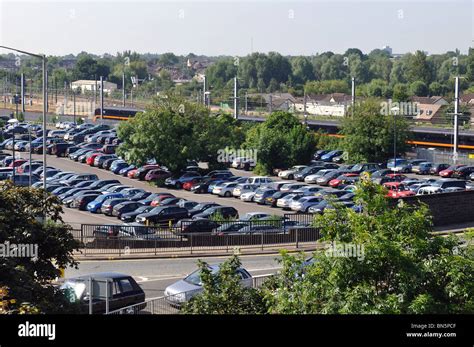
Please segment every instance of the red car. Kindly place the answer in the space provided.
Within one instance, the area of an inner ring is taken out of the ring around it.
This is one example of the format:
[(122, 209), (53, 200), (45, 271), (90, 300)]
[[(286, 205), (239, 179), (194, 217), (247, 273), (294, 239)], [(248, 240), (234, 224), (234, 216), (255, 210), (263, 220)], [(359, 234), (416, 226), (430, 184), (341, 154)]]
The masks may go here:
[(87, 157), (86, 162), (87, 165), (93, 166), (95, 158), (99, 155), (101, 155), (104, 153), (97, 152)]
[(148, 181), (153, 181), (163, 179), (167, 179), (165, 178), (171, 177), (171, 173), (165, 170), (161, 169), (153, 169), (149, 171), (148, 171), (146, 175), (145, 176), (145, 180)]
[(447, 178), (452, 177), (453, 173), (460, 168), (465, 166), (467, 165), (460, 164), (459, 165), (455, 165), (451, 166), (448, 168), (439, 172), (439, 175), (444, 178)]
[(345, 183), (345, 179), (351, 177), (357, 177), (360, 175), (356, 173), (347, 173), (342, 175), (341, 175), (334, 179), (329, 182), (329, 186), (334, 187), (332, 188), (337, 188), (340, 184), (344, 184)]
[(387, 193), (386, 197), (394, 198), (398, 198), (417, 195), (416, 194), (416, 193), (412, 191), (406, 186), (402, 183), (398, 182), (388, 182), (383, 184), (384, 187), (388, 189), (388, 193)]
[(155, 207), (160, 205), (161, 201), (165, 200), (164, 199), (172, 198), (176, 197), (174, 195), (167, 193), (162, 193), (151, 202), (150, 206), (151, 206)]
[(146, 176), (146, 175), (150, 170), (159, 169), (160, 169), (160, 165), (154, 164), (148, 164), (150, 165), (145, 165), (137, 169), (137, 170), (134, 174), (133, 178), (141, 180), (144, 180)]
[(21, 159), (17, 159), (15, 160), (11, 163), (10, 163), (9, 167), (11, 168), (15, 167), (15, 168), (20, 166), (27, 162), (27, 160)]
[(130, 178), (134, 178), (136, 173), (139, 170), (137, 169), (132, 169), (134, 170), (130, 170), (127, 174), (127, 177)]

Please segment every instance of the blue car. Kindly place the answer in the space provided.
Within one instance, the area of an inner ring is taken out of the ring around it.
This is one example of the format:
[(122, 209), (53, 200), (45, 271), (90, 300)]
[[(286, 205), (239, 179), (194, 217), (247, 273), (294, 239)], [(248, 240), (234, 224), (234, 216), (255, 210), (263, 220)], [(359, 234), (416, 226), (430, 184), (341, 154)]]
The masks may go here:
[(216, 180), (209, 184), (208, 188), (207, 193), (212, 194), (212, 192), (215, 186), (221, 184), (228, 181), (223, 180)]
[(333, 159), (334, 158), (342, 155), (343, 153), (343, 151), (341, 150), (333, 150), (335, 151), (331, 151), (321, 156), (321, 160), (322, 160), (326, 162), (331, 162)]
[(129, 165), (125, 167), (119, 171), (119, 175), (126, 176), (127, 176), (128, 172), (137, 168), (136, 167), (135, 165)]
[(108, 200), (118, 198), (123, 198), (123, 194), (119, 193), (108, 193), (110, 194), (105, 194), (98, 197), (94, 200), (92, 201), (87, 204), (87, 210), (93, 213), (99, 213), (103, 203)]
[(117, 160), (113, 162), (110, 167), (110, 171), (114, 173), (115, 174), (119, 174), (119, 172), (123, 169), (128, 167), (130, 165), (125, 162), (126, 161)]

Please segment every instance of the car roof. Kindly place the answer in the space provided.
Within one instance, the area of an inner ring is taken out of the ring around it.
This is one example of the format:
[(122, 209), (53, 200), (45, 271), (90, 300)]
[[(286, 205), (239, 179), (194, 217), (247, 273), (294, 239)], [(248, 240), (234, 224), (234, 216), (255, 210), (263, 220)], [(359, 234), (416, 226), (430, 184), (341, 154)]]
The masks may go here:
[(105, 279), (109, 278), (110, 279), (127, 277), (131, 277), (132, 276), (126, 274), (115, 272), (98, 272), (100, 273), (95, 273), (84, 275), (79, 276), (71, 278), (66, 279), (69, 280), (82, 279), (80, 280), (92, 278), (95, 279)]

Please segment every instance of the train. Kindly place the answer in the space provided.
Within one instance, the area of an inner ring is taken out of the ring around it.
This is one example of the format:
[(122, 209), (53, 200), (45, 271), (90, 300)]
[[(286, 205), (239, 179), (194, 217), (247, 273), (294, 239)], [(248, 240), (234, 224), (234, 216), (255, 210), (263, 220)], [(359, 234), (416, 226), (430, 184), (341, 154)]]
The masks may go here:
[[(415, 127), (412, 131), (412, 138), (406, 142), (412, 146), (430, 147), (447, 149), (454, 147), (453, 142), (453, 131), (441, 128), (423, 127)], [(135, 108), (113, 107), (104, 107), (102, 118), (107, 119), (124, 121), (134, 117), (139, 112), (143, 112), (144, 110)], [(458, 149), (469, 151), (474, 150), (474, 132), (460, 131), (458, 138)], [(337, 134), (337, 123), (327, 122), (318, 123), (318, 121), (310, 121), (308, 125), (314, 129), (320, 128), (328, 132), (328, 136), (343, 137), (343, 135)], [(96, 108), (94, 114), (94, 120), (101, 120), (100, 108)], [(242, 117), (242, 120), (249, 121), (264, 121), (260, 118), (246, 117)]]

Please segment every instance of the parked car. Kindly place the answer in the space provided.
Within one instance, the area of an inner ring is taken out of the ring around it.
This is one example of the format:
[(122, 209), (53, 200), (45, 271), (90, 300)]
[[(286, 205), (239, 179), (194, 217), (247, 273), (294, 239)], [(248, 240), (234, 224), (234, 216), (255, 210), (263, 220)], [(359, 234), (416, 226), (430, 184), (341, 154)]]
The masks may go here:
[[(67, 298), (71, 303), (79, 303), (85, 312), (89, 312), (90, 302), (90, 295), (92, 294), (92, 313), (97, 314), (102, 314), (106, 312), (106, 297), (108, 297), (108, 308), (109, 312), (132, 306), (134, 306), (134, 311), (126, 313), (133, 313), (141, 310), (146, 307), (145, 300), (145, 294), (143, 290), (131, 276), (120, 273), (109, 272), (107, 273), (95, 273), (73, 278), (66, 279), (60, 288), (64, 291)], [(93, 289), (93, 293), (88, 293), (91, 286)], [(144, 305), (136, 305), (142, 303)], [(91, 279), (93, 284), (90, 284)]]
[(191, 181), (197, 181), (201, 176), (199, 173), (195, 172), (187, 172), (185, 173), (179, 177), (174, 178), (170, 177), (165, 180), (165, 186), (177, 188), (175, 189), (181, 189), (183, 184), (186, 182)]
[(173, 224), (180, 220), (188, 217), (188, 210), (184, 208), (176, 206), (165, 206), (163, 207), (159, 206), (146, 213), (136, 216), (136, 222), (144, 224), (164, 224), (166, 225), (171, 222)]
[(144, 178), (147, 181), (153, 181), (164, 180), (172, 176), (170, 172), (163, 169), (152, 169), (147, 172)]
[(154, 207), (145, 205), (142, 204), (142, 206), (137, 208), (136, 210), (124, 213), (121, 214), (120, 219), (124, 222), (131, 222), (135, 221), (135, 220), (138, 215), (150, 212)]
[(255, 191), (254, 200), (257, 204), (265, 204), (265, 201), (267, 197), (271, 197), (273, 194), (277, 192), (277, 190), (272, 188), (261, 187)]
[(132, 212), (136, 210), (141, 207), (145, 206), (141, 203), (133, 201), (125, 201), (123, 202), (118, 204), (113, 207), (112, 212), (112, 216), (114, 216), (120, 219), (121, 219), (122, 214)]
[(441, 171), (448, 169), (450, 166), (450, 164), (444, 163), (435, 163), (430, 169), (430, 174), (435, 175), (439, 175)]
[[(196, 271), (187, 276), (183, 279), (167, 287), (164, 292), (166, 300), (172, 305), (179, 307), (187, 302), (196, 295), (202, 292), (201, 270), (196, 270)], [(252, 287), (252, 277), (248, 271), (241, 267), (237, 271), (241, 279), (241, 284), (245, 287)], [(217, 274), (220, 265), (209, 265), (209, 268), (212, 274)]]
[(425, 175), (430, 173), (429, 172), (434, 163), (430, 162), (423, 162), (419, 164), (412, 166), (411, 172), (417, 174), (421, 174)]
[(467, 165), (459, 164), (457, 165), (453, 165), (444, 170), (443, 170), (439, 172), (439, 176), (443, 177), (444, 178), (448, 178), (452, 177), (452, 176), (455, 171), (456, 170), (462, 167), (466, 166)]
[(176, 223), (175, 228), (176, 231), (181, 234), (196, 233), (211, 233), (212, 231), (220, 226), (220, 224), (214, 221), (207, 219), (193, 219), (185, 218), (187, 219), (182, 219)]
[(399, 198), (411, 196), (415, 195), (415, 193), (411, 190), (407, 186), (400, 182), (389, 182), (382, 185), (386, 188), (387, 188), (388, 192), (386, 196), (388, 197), (395, 198)]
[(225, 219), (234, 218), (238, 218), (238, 212), (234, 207), (224, 206), (217, 206), (209, 208), (202, 212), (193, 216), (193, 219), (203, 218), (208, 219), (214, 217), (220, 216)]
[(465, 166), (454, 170), (453, 174), (452, 172), (452, 177), (454, 178), (467, 179), (473, 172), (474, 174), (474, 166)]
[(203, 212), (212, 207), (219, 206), (221, 206), (220, 205), (214, 202), (204, 202), (197, 204), (195, 207), (190, 210), (189, 211), (189, 217), (192, 217), (198, 214)]
[(119, 193), (107, 193), (109, 194), (104, 194), (100, 196), (99, 196), (94, 200), (87, 204), (87, 210), (93, 213), (99, 213), (101, 212), (101, 208), (104, 202), (108, 200), (119, 198), (123, 198), (123, 195)]
[(223, 197), (231, 197), (234, 189), (235, 188), (237, 187), (238, 183), (234, 182), (226, 182), (222, 184), (221, 185), (215, 186), (212, 192), (214, 194)]
[(295, 178), (295, 174), (299, 173), (299, 172), (308, 167), (307, 165), (297, 165), (287, 170), (280, 171), (278, 174), (278, 177), (282, 179), (287, 179), (292, 180)]
[(340, 156), (344, 153), (343, 152), (342, 150), (334, 150), (325, 154), (320, 157), (321, 160), (327, 162), (332, 162), (333, 158)]

